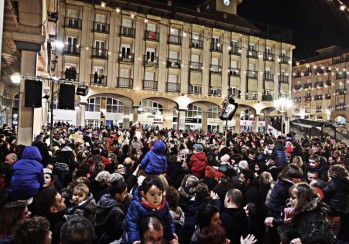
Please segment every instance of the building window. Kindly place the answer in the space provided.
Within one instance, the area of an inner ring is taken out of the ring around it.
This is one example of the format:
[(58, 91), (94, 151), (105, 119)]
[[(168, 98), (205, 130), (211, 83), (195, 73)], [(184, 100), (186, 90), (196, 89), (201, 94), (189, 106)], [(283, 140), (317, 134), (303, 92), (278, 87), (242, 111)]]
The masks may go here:
[(211, 108), (208, 110), (208, 118), (218, 118), (219, 109), (218, 106), (215, 106)]
[(163, 106), (160, 104), (151, 100), (145, 99), (141, 101), (141, 110), (139, 110), (139, 113), (145, 112), (157, 114), (162, 114), (163, 110)]
[(13, 103), (12, 107), (15, 108), (19, 108), (19, 94), (17, 93), (18, 94), (14, 95), (13, 99)]
[(191, 104), (188, 107), (188, 109), (186, 117), (194, 118), (195, 117), (200, 117), (201, 119), (202, 115), (202, 109), (199, 107), (195, 105)]
[(100, 112), (102, 108), (103, 109), (106, 109), (106, 112), (113, 113), (124, 113), (124, 107), (123, 103), (116, 99), (108, 97), (95, 97), (87, 100), (87, 102), (86, 111), (93, 112)]

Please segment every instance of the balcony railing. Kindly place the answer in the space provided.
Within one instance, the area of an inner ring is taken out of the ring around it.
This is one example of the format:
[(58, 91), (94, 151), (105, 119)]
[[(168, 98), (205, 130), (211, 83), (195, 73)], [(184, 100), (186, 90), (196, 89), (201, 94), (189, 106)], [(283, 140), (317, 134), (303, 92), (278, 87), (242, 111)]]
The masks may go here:
[(220, 43), (212, 42), (210, 47), (210, 51), (221, 52), (222, 52), (222, 44)]
[(67, 28), (77, 29), (81, 30), (82, 26), (82, 20), (80, 19), (78, 19), (67, 17), (65, 19), (64, 27)]
[(301, 101), (301, 97), (294, 97), (294, 102), (296, 103), (300, 103)]
[(94, 22), (93, 31), (95, 32), (108, 34), (109, 32), (109, 24), (97, 22)]
[(134, 38), (135, 36), (135, 28), (133, 28), (121, 26), (120, 29), (120, 35), (122, 36)]
[(246, 76), (249, 78), (257, 79), (257, 76), (258, 72), (253, 70), (247, 70), (246, 72)]
[(323, 95), (315, 95), (314, 98), (314, 100), (323, 100)]
[(336, 89), (336, 94), (339, 95), (345, 95), (346, 93), (346, 88), (338, 88), (340, 89)]
[(333, 85), (332, 84), (331, 80), (326, 80), (325, 83), (325, 85), (329, 86)]
[(158, 42), (160, 38), (160, 33), (152, 31), (145, 31), (145, 40), (148, 40)]
[(117, 80), (116, 88), (133, 88), (133, 80), (132, 78), (118, 77)]
[(318, 88), (322, 87), (320, 88), (324, 87), (324, 82), (322, 81), (317, 81), (319, 82), (315, 82), (314, 87), (320, 87)]
[(189, 86), (189, 91), (187, 91), (191, 94), (201, 94), (202, 92), (202, 86), (190, 85)]
[(167, 68), (175, 68), (180, 69), (181, 67), (181, 60), (177, 59), (169, 58), (167, 60)]
[(61, 73), (61, 78), (65, 80), (74, 81), (79, 81), (79, 73), (76, 73), (75, 71), (75, 80), (72, 76), (71, 78), (72, 75), (70, 75), (68, 70), (65, 71)]
[(335, 105), (335, 110), (338, 111), (345, 111), (346, 110), (346, 106), (345, 103), (339, 103)]
[(315, 72), (315, 74), (324, 74), (324, 70), (321, 68), (317, 68)]
[(209, 96), (215, 96), (219, 97), (222, 95), (222, 91), (221, 88), (214, 88), (210, 87), (208, 93)]
[(336, 77), (337, 81), (339, 79), (346, 79), (346, 77), (347, 77), (345, 72), (341, 73), (336, 73)]
[(134, 54), (132, 53), (119, 52), (119, 54), (118, 58), (119, 62), (126, 63), (133, 63), (134, 61)]
[(289, 64), (289, 59), (290, 61), (289, 57), (285, 56), (279, 56), (280, 62), (280, 63), (285, 64)]
[(203, 49), (203, 42), (202, 40), (192, 39), (190, 41), (190, 47), (193, 48)]
[(294, 86), (295, 91), (296, 90), (300, 90), (301, 88), (301, 84), (297, 84), (295, 85)]
[(303, 97), (304, 101), (308, 102), (312, 100), (311, 96), (305, 96)]
[(202, 63), (198, 62), (192, 62), (191, 60), (190, 65), (190, 70), (193, 71), (197, 71), (202, 72)]
[(320, 108), (316, 108), (316, 112), (315, 110), (316, 113), (321, 113), (322, 111), (322, 109)]
[(235, 55), (240, 56), (241, 54), (241, 48), (236, 46), (231, 46), (229, 52), (230, 55)]
[(154, 56), (150, 56), (146, 55), (144, 57), (144, 64), (147, 66), (157, 67), (158, 65), (158, 57)]
[(210, 65), (210, 72), (213, 73), (221, 73), (222, 71), (222, 66), (218, 65)]
[(89, 84), (94, 85), (103, 86), (107, 86), (107, 76), (102, 75), (92, 74), (91, 77), (91, 83)]
[(77, 45), (68, 45), (64, 46), (63, 54), (65, 55), (69, 55), (80, 56), (80, 49), (79, 45), (77, 48)]
[(289, 76), (283, 75), (279, 75), (278, 78), (280, 83), (284, 83), (288, 84), (289, 82)]
[(240, 69), (234, 68), (229, 68), (229, 73), (232, 77), (233, 76), (239, 77), (240, 75)]
[(273, 96), (270, 94), (263, 94), (262, 97), (262, 101), (273, 101)]
[(273, 74), (269, 72), (265, 72), (264, 71), (263, 76), (264, 81), (274, 81), (274, 74)]
[(108, 51), (107, 49), (93, 48), (92, 51), (92, 57), (96, 58), (107, 59), (108, 59)]
[(182, 37), (173, 35), (169, 35), (168, 38), (168, 43), (170, 44), (181, 45), (182, 43)]
[(331, 94), (326, 94), (325, 97), (326, 100), (331, 99)]
[(265, 52), (263, 57), (264, 61), (274, 61), (274, 54), (266, 53)]
[(312, 83), (305, 83), (303, 86), (304, 89), (312, 88)]
[(300, 78), (302, 76), (301, 72), (298, 72), (294, 74), (294, 78)]
[(143, 80), (143, 90), (153, 90), (157, 91), (158, 89), (158, 81), (150, 80)]
[(250, 58), (258, 58), (258, 54), (257, 50), (248, 50), (247, 53), (247, 57)]
[(245, 96), (245, 99), (248, 100), (257, 100), (257, 93), (255, 92), (247, 92)]
[(304, 76), (311, 76), (312, 74), (312, 72), (308, 70), (304, 72)]
[(166, 92), (180, 92), (180, 84), (176, 83), (168, 82), (166, 82)]

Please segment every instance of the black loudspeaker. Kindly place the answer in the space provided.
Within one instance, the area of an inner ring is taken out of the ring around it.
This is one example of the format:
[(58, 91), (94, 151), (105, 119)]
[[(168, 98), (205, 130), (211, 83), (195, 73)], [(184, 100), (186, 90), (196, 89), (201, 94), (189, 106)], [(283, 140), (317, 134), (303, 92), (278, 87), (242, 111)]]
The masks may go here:
[(58, 103), (58, 107), (59, 109), (63, 109), (74, 110), (75, 108), (75, 87), (74, 85), (66, 84), (60, 84), (59, 98)]
[(28, 107), (32, 107), (37, 108), (42, 106), (42, 82), (37, 80), (30, 80), (26, 79), (25, 82), (25, 105), (23, 106)]

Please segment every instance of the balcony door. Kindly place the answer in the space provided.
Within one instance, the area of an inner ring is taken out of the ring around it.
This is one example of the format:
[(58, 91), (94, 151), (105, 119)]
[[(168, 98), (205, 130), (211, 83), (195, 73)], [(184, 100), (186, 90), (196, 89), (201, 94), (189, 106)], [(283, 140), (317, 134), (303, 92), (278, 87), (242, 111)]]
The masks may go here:
[(127, 44), (122, 44), (121, 47), (122, 58), (125, 58), (129, 56), (131, 52), (131, 45)]
[(147, 47), (146, 50), (146, 61), (149, 62), (154, 62), (156, 61), (155, 54), (155, 48), (151, 48)]
[(67, 38), (67, 52), (70, 53), (76, 53), (78, 42), (78, 41), (77, 37), (73, 37), (69, 36)]

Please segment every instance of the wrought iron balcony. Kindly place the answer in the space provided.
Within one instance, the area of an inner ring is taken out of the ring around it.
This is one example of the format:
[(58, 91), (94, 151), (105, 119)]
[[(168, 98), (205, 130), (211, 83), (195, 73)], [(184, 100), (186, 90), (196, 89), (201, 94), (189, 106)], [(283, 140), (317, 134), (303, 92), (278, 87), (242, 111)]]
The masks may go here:
[(232, 77), (233, 76), (239, 77), (240, 75), (240, 69), (234, 68), (229, 68), (229, 73)]
[(311, 76), (312, 75), (312, 71), (308, 70), (304, 72), (304, 76)]
[(91, 81), (90, 85), (106, 86), (107, 86), (107, 76), (102, 75), (92, 74), (91, 77)]
[(279, 55), (280, 63), (285, 64), (289, 64), (290, 59), (289, 58), (289, 57), (281, 55), (280, 57)]
[(135, 36), (135, 28), (133, 28), (121, 26), (120, 29), (120, 35), (122, 36), (134, 38)]
[(219, 89), (211, 87), (209, 89), (208, 95), (211, 96), (215, 96), (220, 97), (222, 94), (222, 92), (221, 88), (217, 88)]
[(245, 99), (248, 100), (257, 100), (257, 93), (255, 92), (247, 92), (245, 96)]
[(143, 90), (153, 90), (157, 91), (158, 89), (158, 81), (150, 80), (143, 80)]
[(273, 96), (270, 94), (263, 94), (262, 97), (262, 101), (271, 101), (269, 102), (273, 101)]
[(174, 35), (169, 35), (168, 38), (168, 44), (170, 44), (181, 45), (182, 43), (182, 37)]
[(284, 83), (288, 84), (289, 82), (289, 76), (283, 75), (279, 75), (278, 78), (280, 83)]
[(210, 65), (210, 72), (213, 73), (221, 73), (222, 71), (222, 66), (218, 65)]
[(333, 85), (332, 84), (331, 80), (326, 80), (325, 83), (325, 85), (329, 86)]
[(134, 61), (134, 54), (132, 53), (123, 52), (119, 52), (119, 54), (118, 59), (120, 63), (133, 63)]
[(325, 97), (326, 100), (331, 99), (331, 94), (326, 94)]
[(300, 103), (301, 101), (301, 97), (294, 97), (294, 102), (296, 103)]
[(94, 32), (102, 33), (107, 34), (109, 33), (109, 24), (97, 22), (94, 22), (93, 29)]
[(335, 105), (335, 110), (338, 111), (345, 111), (346, 109), (346, 104), (344, 103), (339, 103)]
[(248, 50), (247, 53), (247, 57), (250, 58), (258, 58), (258, 54), (257, 50)]
[(202, 86), (194, 85), (189, 85), (189, 89), (188, 93), (193, 94), (201, 94), (202, 92)]
[(312, 100), (311, 96), (304, 96), (304, 101), (309, 102)]
[(324, 82), (322, 81), (317, 81), (319, 82), (315, 82), (314, 87), (316, 87), (320, 88), (324, 87)]
[(301, 88), (301, 84), (297, 84), (295, 85), (294, 86), (295, 91), (296, 90), (300, 90)]
[(122, 77), (118, 77), (117, 80), (116, 88), (133, 88), (133, 79), (131, 78)]
[(181, 60), (177, 59), (168, 58), (167, 61), (167, 68), (173, 68), (180, 69), (181, 67)]
[(222, 52), (222, 44), (218, 42), (211, 42), (210, 49), (210, 51), (221, 52)]
[(339, 88), (337, 89), (336, 90), (336, 94), (339, 95), (345, 95), (346, 93), (346, 88)]
[(97, 58), (104, 59), (108, 59), (108, 50), (106, 49), (97, 48), (93, 48), (92, 51), (92, 57)]
[(246, 77), (250, 78), (257, 79), (257, 76), (258, 72), (253, 70), (247, 70), (246, 73)]
[(191, 60), (190, 65), (190, 70), (193, 71), (197, 71), (202, 72), (202, 63), (198, 62), (192, 62)]
[(203, 49), (203, 42), (202, 40), (194, 39), (190, 39), (190, 47), (192, 48)]
[(61, 78), (65, 80), (74, 81), (79, 81), (79, 73), (77, 73), (75, 72), (72, 76), (72, 73), (71, 75), (67, 69), (66, 71), (62, 72), (61, 73)]
[(264, 53), (263, 57), (264, 61), (274, 61), (274, 54), (268, 53)]
[(63, 54), (65, 55), (69, 55), (80, 56), (80, 46), (76, 45), (65, 45), (64, 47)]
[(241, 48), (236, 46), (230, 46), (229, 54), (231, 55), (235, 55), (240, 56), (241, 54)]
[(303, 86), (304, 89), (312, 88), (312, 83), (305, 83)]
[(166, 82), (166, 92), (180, 92), (180, 84), (178, 83)]
[(154, 56), (150, 56), (146, 55), (144, 57), (144, 64), (147, 66), (158, 67), (158, 57)]
[(301, 72), (297, 72), (294, 74), (294, 78), (298, 78), (302, 77), (302, 76)]
[(314, 100), (323, 100), (323, 95), (315, 95), (314, 98)]
[(343, 73), (336, 73), (336, 77), (337, 81), (339, 79), (346, 79), (347, 75), (346, 76), (346, 72), (341, 72)]
[(152, 31), (145, 31), (145, 40), (153, 41), (158, 42), (159, 42), (160, 37), (160, 33)]
[(82, 20), (80, 19), (73, 18), (67, 17), (65, 18), (64, 27), (67, 28), (77, 29), (81, 30), (82, 26)]
[(273, 74), (269, 72), (265, 72), (264, 71), (263, 76), (264, 81), (274, 81), (274, 74)]

